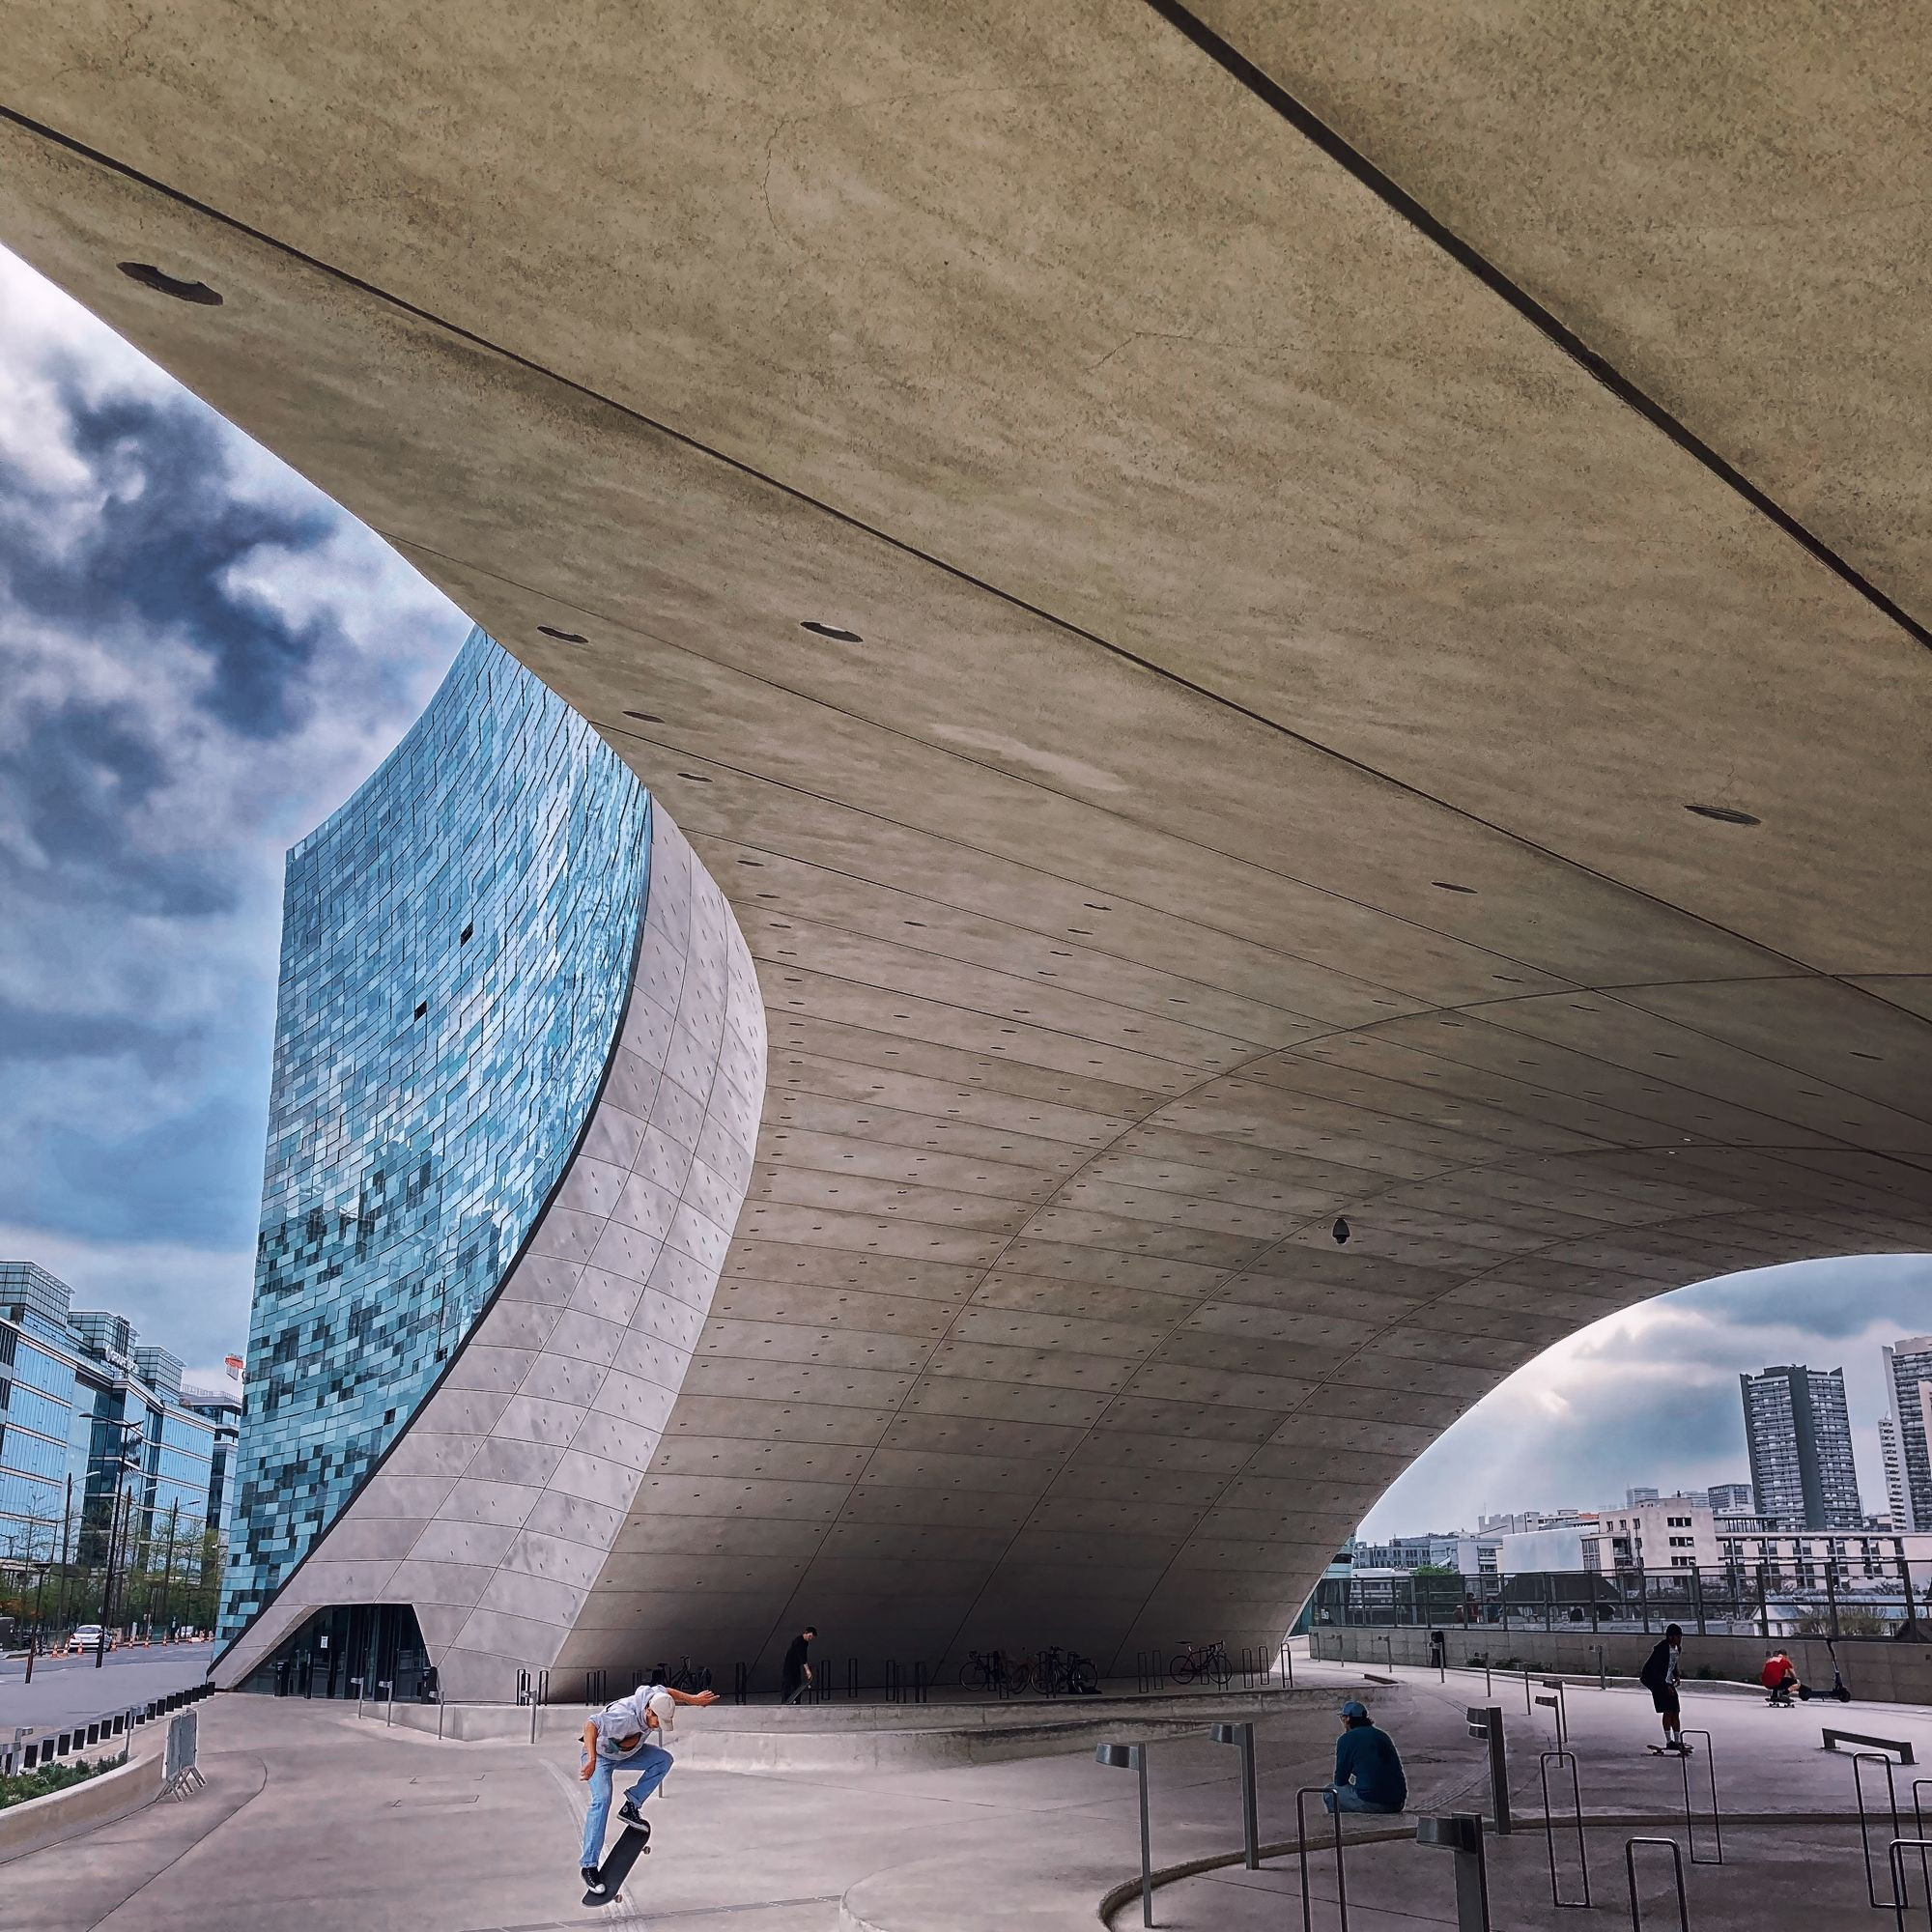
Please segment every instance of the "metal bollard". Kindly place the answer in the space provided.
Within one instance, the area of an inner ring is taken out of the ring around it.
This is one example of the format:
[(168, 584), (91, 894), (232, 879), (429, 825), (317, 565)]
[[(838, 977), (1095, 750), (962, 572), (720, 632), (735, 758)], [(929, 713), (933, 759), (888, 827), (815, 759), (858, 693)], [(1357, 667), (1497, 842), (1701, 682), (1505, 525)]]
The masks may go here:
[(1891, 1759), (1883, 1753), (1859, 1752), (1852, 1759), (1859, 1824), (1867, 1883), (1868, 1900), (1872, 1908), (1903, 1911), (1903, 1900), (1896, 1892), (1891, 1899), (1881, 1899), (1878, 1895), (1872, 1861), (1868, 1818), (1864, 1801), (1861, 1766), (1867, 1762), (1877, 1762), (1885, 1768), (1891, 1828), (1890, 1838), (1896, 1841), (1902, 1834), (1896, 1800), (1895, 1782)]
[(1216, 1723), (1210, 1727), (1210, 1738), (1215, 1744), (1235, 1746), (1238, 1751), (1243, 1831), (1244, 1865), (1249, 1870), (1261, 1870), (1259, 1843), (1258, 1805), (1255, 1749), (1255, 1727), (1252, 1720)]
[[(1577, 1760), (1575, 1753), (1565, 1748), (1541, 1753), (1540, 1768), (1552, 1906), (1590, 1909), (1591, 1899), (1584, 1821), (1582, 1812)], [(1582, 1897), (1577, 1901), (1561, 1899), (1554, 1838), (1554, 1828), (1548, 1773), (1551, 1762), (1569, 1763), (1572, 1777), (1574, 1819), (1581, 1882)]]
[[(1304, 1932), (1313, 1932), (1312, 1899), (1310, 1895), (1308, 1848), (1305, 1826), (1304, 1801), (1309, 1797), (1323, 1797), (1325, 1787), (1300, 1787), (1295, 1795), (1297, 1855)], [(1339, 1932), (1348, 1932), (1349, 1921), (1341, 1815), (1333, 1812), (1335, 1871), (1336, 1877)]]
[(1716, 1856), (1700, 1859), (1696, 1847), (1696, 1837), (1691, 1798), (1690, 1758), (1680, 1759), (1684, 1779), (1687, 1833), (1687, 1844), (1692, 1864), (1722, 1864), (1724, 1861), (1722, 1844), (1720, 1811), (1714, 1749), (1710, 1733), (1705, 1730), (1682, 1730), (1679, 1735), (1685, 1737), (1702, 1736), (1705, 1740), (1705, 1753), (1711, 1791), (1711, 1813)]
[(1674, 1839), (1651, 1837), (1634, 1837), (1627, 1841), (1625, 1850), (1632, 1932), (1642, 1932), (1643, 1923), (1638, 1897), (1635, 1865), (1635, 1851), (1638, 1846), (1656, 1846), (1667, 1849), (1671, 1856), (1678, 1912), (1679, 1932), (1690, 1932), (1681, 1852)]
[(1482, 1817), (1476, 1813), (1419, 1818), (1415, 1834), (1417, 1844), (1452, 1850), (1455, 1857), (1458, 1932), (1491, 1932)]
[(1508, 1835), (1513, 1829), (1509, 1802), (1503, 1714), (1499, 1707), (1465, 1707), (1465, 1719), (1469, 1735), (1487, 1742), (1492, 1809), (1497, 1835)]

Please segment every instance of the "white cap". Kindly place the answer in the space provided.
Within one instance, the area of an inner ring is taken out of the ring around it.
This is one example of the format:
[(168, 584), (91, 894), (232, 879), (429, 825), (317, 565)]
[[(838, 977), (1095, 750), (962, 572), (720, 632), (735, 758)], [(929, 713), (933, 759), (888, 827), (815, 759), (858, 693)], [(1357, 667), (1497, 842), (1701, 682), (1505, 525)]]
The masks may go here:
[(675, 1703), (668, 1690), (658, 1690), (652, 1693), (648, 1701), (648, 1709), (657, 1719), (661, 1734), (670, 1734), (674, 1729)]

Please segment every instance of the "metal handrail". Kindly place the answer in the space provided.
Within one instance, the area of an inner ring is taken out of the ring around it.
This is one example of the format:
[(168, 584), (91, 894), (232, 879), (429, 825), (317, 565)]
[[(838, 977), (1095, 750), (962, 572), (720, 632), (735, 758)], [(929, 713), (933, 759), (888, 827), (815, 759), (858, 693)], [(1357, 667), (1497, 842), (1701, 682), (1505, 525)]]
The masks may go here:
[[(1908, 1903), (1903, 1859), (1904, 1852), (1910, 1849), (1918, 1849), (1923, 1868), (1928, 1852), (1932, 1852), (1932, 1840), (1921, 1835), (1916, 1838), (1895, 1837), (1888, 1847), (1888, 1868), (1894, 1894), (1891, 1908), (1894, 1912), (1898, 1932), (1904, 1932), (1906, 1907)], [(1932, 1926), (1932, 1889), (1928, 1889), (1926, 1905), (1928, 1926)]]
[(1895, 1894), (1890, 1901), (1879, 1898), (1872, 1865), (1868, 1817), (1863, 1797), (1861, 1765), (1866, 1762), (1879, 1762), (1886, 1770), (1889, 1811), (1893, 1841), (1902, 1836), (1897, 1804), (1892, 1760), (1882, 1752), (1860, 1752), (1854, 1754), (1852, 1760), (1857, 1805), (1869, 1903), (1873, 1909), (1901, 1909), (1901, 1899)]
[(1689, 1932), (1688, 1907), (1681, 1851), (1674, 1839), (1639, 1836), (1626, 1840), (1625, 1855), (1632, 1932), (1642, 1932), (1643, 1923), (1637, 1889), (1634, 1854), (1637, 1846), (1659, 1846), (1667, 1849), (1671, 1855), (1679, 1918), (1679, 1932)]
[[(1313, 1932), (1312, 1903), (1309, 1881), (1309, 1859), (1304, 1804), (1306, 1797), (1325, 1797), (1328, 1786), (1299, 1788), (1295, 1794), (1296, 1837), (1304, 1932)], [(1337, 1891), (1339, 1932), (1348, 1932), (1349, 1922), (1341, 1815), (1338, 1809), (1331, 1814), (1334, 1825), (1334, 1849)]]
[[(1589, 1878), (1584, 1822), (1581, 1807), (1579, 1775), (1577, 1755), (1566, 1747), (1541, 1753), (1540, 1766), (1552, 1906), (1589, 1909), (1592, 1903)], [(1560, 1897), (1554, 1838), (1554, 1828), (1548, 1773), (1551, 1762), (1569, 1762), (1573, 1787), (1574, 1821), (1577, 1846), (1582, 1893), (1580, 1900), (1567, 1901)]]
[(1711, 1790), (1711, 1813), (1715, 1844), (1715, 1857), (1703, 1860), (1697, 1854), (1690, 1784), (1690, 1756), (1680, 1759), (1684, 1777), (1687, 1833), (1687, 1845), (1692, 1864), (1724, 1864), (1721, 1832), (1720, 1808), (1713, 1742), (1708, 1730), (1679, 1730), (1680, 1738), (1700, 1736), (1705, 1739), (1705, 1753)]

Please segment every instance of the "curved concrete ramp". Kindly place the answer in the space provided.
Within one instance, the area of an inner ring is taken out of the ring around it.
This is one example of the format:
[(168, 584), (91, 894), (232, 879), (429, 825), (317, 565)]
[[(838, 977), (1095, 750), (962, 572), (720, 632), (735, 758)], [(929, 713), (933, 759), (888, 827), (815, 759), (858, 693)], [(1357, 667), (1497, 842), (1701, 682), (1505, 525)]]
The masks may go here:
[[(803, 1620), (874, 1656), (1073, 1642), (1107, 1665), (1187, 1636), (1271, 1642), (1378, 1491), (1497, 1378), (1582, 1322), (1686, 1281), (1763, 1262), (1932, 1245), (1932, 961), (1924, 748), (1932, 711), (1919, 455), (1932, 428), (1917, 276), (1927, 217), (1894, 189), (1928, 158), (1910, 11), (1768, 22), (1760, 10), (1612, 8), (1563, 38), (1491, 7), (838, 5), (550, 10), (492, 23), (453, 1), (354, 0), (302, 27), (196, 0), (156, 14), (128, 56), (106, 12), (33, 0), (14, 11), (0, 143), (0, 236), (352, 508), (600, 725), (724, 882), (758, 970), (770, 1037), (769, 1094), (744, 1214), (648, 1478), (653, 1579), (628, 1633), (636, 1652), (772, 1662)], [(130, 261), (218, 292), (220, 307), (174, 300), (118, 271)]]

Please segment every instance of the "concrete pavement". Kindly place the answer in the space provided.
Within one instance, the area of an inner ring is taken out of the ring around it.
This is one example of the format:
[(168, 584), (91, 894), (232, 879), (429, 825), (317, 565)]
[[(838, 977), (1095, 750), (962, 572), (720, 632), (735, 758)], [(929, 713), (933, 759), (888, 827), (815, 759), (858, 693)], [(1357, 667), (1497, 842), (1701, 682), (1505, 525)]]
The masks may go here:
[[(285, 1924), (328, 1932), (526, 1932), (584, 1922), (574, 1875), (582, 1799), (567, 1740), (442, 1742), (337, 1705), (227, 1695), (202, 1707), (204, 1792), (181, 1805), (162, 1804), (5, 1869), (8, 1932), (257, 1932)], [(1092, 1926), (1101, 1895), (1138, 1870), (1135, 1779), (1096, 1765), (1087, 1747), (1023, 1761), (892, 1771), (675, 1768), (654, 1806), (655, 1840), (627, 1902), (603, 1916), (653, 1922), (701, 1919), (727, 1932), (951, 1932)], [(1853, 1890), (1861, 1902), (1849, 1761), (1821, 1752), (1815, 1711), (1772, 1712), (1746, 1695), (1690, 1691), (1686, 1716), (1714, 1734), (1730, 1861), (1689, 1870), (1696, 1925), (1832, 1925)], [(1640, 1693), (1580, 1690), (1569, 1693), (1600, 1915), (1619, 1923), (1622, 1839), (1635, 1832), (1682, 1836), (1683, 1772), (1643, 1751), (1655, 1722)], [(1406, 1670), (1392, 1686), (1365, 1683), (1361, 1670), (1311, 1666), (1307, 1679), (1334, 1694), (1363, 1694), (1401, 1741), (1417, 1809), (1474, 1809), (1484, 1789), (1480, 1747), (1466, 1737), (1462, 1712), (1482, 1687)], [(1154, 1862), (1165, 1869), (1234, 1853), (1239, 1840), (1235, 1754), (1198, 1734), (1151, 1748)], [(1297, 1916), (1293, 1853), (1252, 1875), (1230, 1866), (1160, 1888), (1155, 1918), (1163, 1927), (1279, 1925)], [(1336, 1725), (1326, 1698), (1263, 1719), (1258, 1740), (1264, 1842), (1293, 1842), (1294, 1789), (1325, 1779)], [(1413, 1925), (1450, 1911), (1450, 1860), (1413, 1845), (1357, 1842), (1383, 1823), (1350, 1825), (1350, 1891), (1365, 1916), (1400, 1907)], [(1499, 1924), (1537, 1925), (1548, 1879), (1540, 1829), (1494, 1846)], [(1553, 1741), (1548, 1712), (1527, 1719), (1497, 1683), (1510, 1729), (1518, 1816), (1536, 1817), (1537, 1752)], [(1932, 1748), (1932, 1710), (1853, 1706), (1829, 1715)], [(1350, 1916), (1354, 1932), (1384, 1932), (1393, 1919)]]

